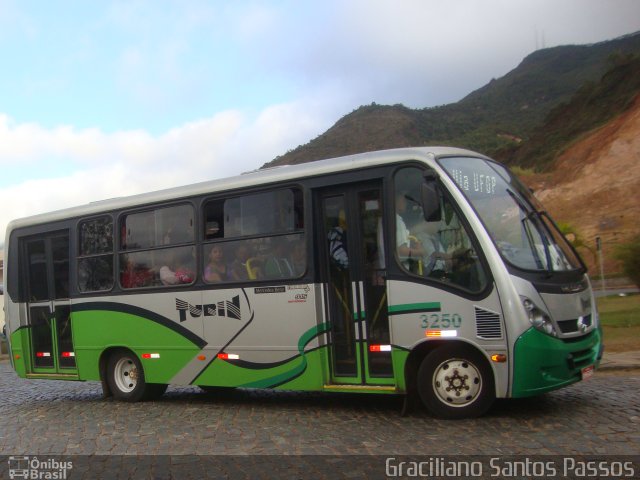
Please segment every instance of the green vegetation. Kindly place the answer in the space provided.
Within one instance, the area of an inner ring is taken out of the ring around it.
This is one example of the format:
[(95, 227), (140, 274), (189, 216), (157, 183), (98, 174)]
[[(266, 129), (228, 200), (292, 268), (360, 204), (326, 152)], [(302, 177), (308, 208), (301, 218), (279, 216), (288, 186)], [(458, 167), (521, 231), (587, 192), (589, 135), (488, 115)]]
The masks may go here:
[(624, 274), (630, 279), (640, 288), (640, 234), (634, 237), (628, 242), (618, 245), (615, 252), (615, 256), (622, 264)]
[(600, 297), (597, 301), (601, 324), (604, 332), (604, 337), (605, 351), (614, 352), (631, 351), (640, 349), (640, 295), (636, 295)]
[(574, 226), (567, 222), (557, 222), (557, 226), (561, 232), (565, 237), (579, 253), (584, 254), (585, 251), (587, 251), (592, 255), (594, 262), (597, 262), (597, 257), (595, 249), (588, 244)]

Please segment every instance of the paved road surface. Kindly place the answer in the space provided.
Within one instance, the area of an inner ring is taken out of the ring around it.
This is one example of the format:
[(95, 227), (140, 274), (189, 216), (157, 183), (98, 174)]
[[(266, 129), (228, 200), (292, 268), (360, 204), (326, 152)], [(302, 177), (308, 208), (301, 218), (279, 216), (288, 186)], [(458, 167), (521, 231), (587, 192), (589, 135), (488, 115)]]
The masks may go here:
[[(171, 388), (160, 401), (131, 404), (102, 399), (99, 384), (91, 383), (19, 379), (5, 361), (0, 363), (0, 455), (122, 455), (472, 455), (637, 455), (640, 451), (640, 375), (637, 370), (597, 373), (592, 379), (536, 398), (498, 401), (486, 416), (474, 420), (446, 421), (435, 419), (422, 412), (415, 412), (406, 417), (400, 417), (401, 400), (394, 397), (238, 390), (213, 395), (201, 393), (197, 388)], [(162, 468), (149, 478), (168, 478)]]

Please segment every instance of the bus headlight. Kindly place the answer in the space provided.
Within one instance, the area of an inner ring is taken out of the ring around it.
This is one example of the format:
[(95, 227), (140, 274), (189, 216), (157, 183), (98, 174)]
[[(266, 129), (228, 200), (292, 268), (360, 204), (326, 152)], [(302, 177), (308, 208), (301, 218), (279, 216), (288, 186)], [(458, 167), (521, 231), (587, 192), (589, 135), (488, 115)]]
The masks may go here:
[(521, 297), (523, 306), (533, 327), (542, 332), (551, 336), (557, 336), (555, 328), (551, 320), (542, 310), (537, 307), (533, 301), (526, 297)]

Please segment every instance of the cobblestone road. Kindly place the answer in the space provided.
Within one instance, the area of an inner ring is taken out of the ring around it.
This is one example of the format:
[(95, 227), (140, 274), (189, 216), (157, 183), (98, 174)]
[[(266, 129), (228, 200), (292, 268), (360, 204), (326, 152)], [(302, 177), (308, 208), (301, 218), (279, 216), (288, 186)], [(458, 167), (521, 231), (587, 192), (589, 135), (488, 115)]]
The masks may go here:
[(640, 374), (636, 372), (597, 373), (593, 379), (536, 398), (498, 401), (488, 414), (480, 419), (457, 421), (437, 420), (420, 411), (401, 418), (401, 400), (394, 397), (238, 390), (217, 394), (205, 394), (196, 388), (170, 388), (160, 401), (130, 404), (101, 399), (100, 384), (19, 379), (5, 360), (0, 365), (0, 455), (317, 455), (553, 455), (639, 455), (640, 448)]
[(27, 380), (19, 379), (4, 361), (0, 366), (0, 454), (256, 454), (532, 454), (640, 454), (640, 377), (638, 373), (598, 374), (590, 380), (536, 398), (498, 401), (486, 416), (479, 419), (458, 421), (437, 420), (420, 411), (405, 417), (400, 416), (401, 400), (394, 397), (239, 390), (216, 394), (205, 394), (196, 388), (170, 388), (160, 401), (131, 404), (102, 399), (98, 383)]

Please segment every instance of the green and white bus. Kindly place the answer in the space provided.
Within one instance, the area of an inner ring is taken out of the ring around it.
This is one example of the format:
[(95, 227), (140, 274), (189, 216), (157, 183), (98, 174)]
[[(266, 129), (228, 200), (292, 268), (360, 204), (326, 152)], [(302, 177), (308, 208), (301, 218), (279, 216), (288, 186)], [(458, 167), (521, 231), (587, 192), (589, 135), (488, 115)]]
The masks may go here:
[(482, 415), (496, 398), (525, 397), (563, 387), (591, 376), (602, 356), (602, 338), (595, 301), (583, 262), (527, 188), (505, 167), (482, 155), (461, 148), (422, 148), (389, 150), (257, 171), (231, 178), (91, 204), (14, 221), (8, 226), (5, 245), (5, 307), (12, 366), (21, 378), (101, 381), (104, 393), (129, 402), (162, 396), (168, 384), (213, 387), (233, 387), (404, 395), (417, 398), (435, 415), (449, 419)]

